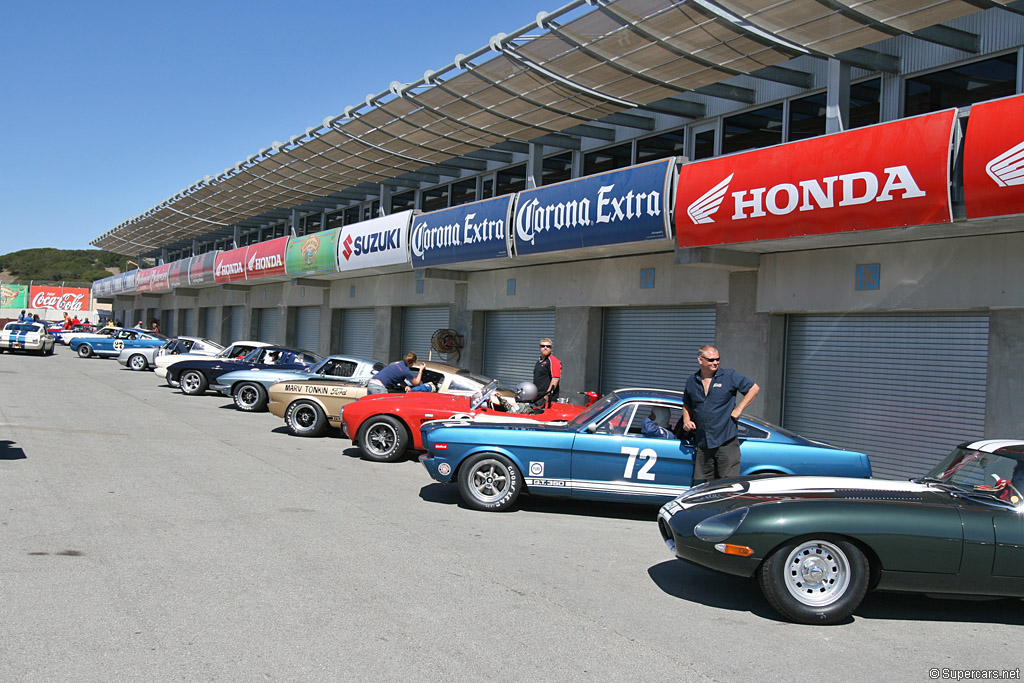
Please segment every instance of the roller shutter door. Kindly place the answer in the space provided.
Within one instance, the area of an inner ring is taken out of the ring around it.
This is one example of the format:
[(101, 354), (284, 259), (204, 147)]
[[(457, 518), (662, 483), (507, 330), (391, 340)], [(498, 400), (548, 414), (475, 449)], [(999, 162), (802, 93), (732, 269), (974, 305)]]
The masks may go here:
[[(438, 306), (436, 307), (414, 307), (404, 308), (402, 314), (402, 342), (400, 356), (412, 351), (422, 360), (428, 360), (432, 335), (438, 329), (449, 327), (449, 306)], [(439, 360), (435, 355), (435, 360)]]
[[(168, 310), (162, 312), (160, 328), (162, 333), (164, 333), (170, 336), (174, 336), (178, 333), (175, 330), (175, 310)], [(151, 326), (147, 324), (147, 329)]]
[(202, 328), (199, 332), (198, 336), (208, 339), (213, 339), (214, 330), (216, 329), (216, 319), (218, 308), (214, 307), (210, 307), (202, 309)]
[(367, 309), (345, 309), (342, 314), (341, 354), (367, 359), (374, 359), (374, 308)]
[(297, 348), (319, 354), (320, 321), (321, 309), (318, 305), (294, 308), (296, 317), (295, 326), (295, 343)]
[(229, 339), (221, 339), (224, 344), (231, 344), (237, 341), (248, 340), (250, 336), (244, 328), (244, 309), (240, 306), (233, 306), (228, 307), (229, 313)]
[(258, 341), (274, 344), (278, 344), (278, 319), (279, 321), (278, 309), (274, 308), (268, 308), (266, 309), (259, 309), (256, 311), (258, 315)]
[(696, 357), (701, 346), (715, 343), (716, 323), (716, 311), (714, 306), (692, 307), (608, 308), (604, 310), (600, 392), (604, 393), (625, 387), (646, 387), (683, 390), (687, 377), (698, 369)]
[(180, 334), (191, 336), (196, 336), (195, 322), (196, 318), (195, 309), (182, 309)]
[(803, 435), (870, 455), (874, 477), (898, 479), (924, 475), (959, 442), (983, 437), (987, 381), (988, 315), (824, 315), (792, 316), (788, 319), (783, 425)]
[(554, 333), (555, 327), (555, 310), (532, 311), (493, 311), (485, 314), (483, 375), (498, 379), (502, 386), (511, 388), (521, 382), (533, 380), (533, 369), (539, 357), (538, 340), (549, 336), (554, 342), (553, 354), (561, 360), (565, 360), (560, 356)]

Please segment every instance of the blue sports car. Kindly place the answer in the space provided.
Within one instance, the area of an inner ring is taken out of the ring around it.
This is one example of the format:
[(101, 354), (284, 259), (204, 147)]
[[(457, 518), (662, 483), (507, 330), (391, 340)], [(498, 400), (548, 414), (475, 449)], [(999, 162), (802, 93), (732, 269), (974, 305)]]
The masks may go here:
[[(496, 424), (441, 421), (426, 424), (421, 428), (425, 453), (418, 458), (435, 480), (446, 483), (457, 479), (462, 500), (475, 509), (497, 511), (511, 507), (522, 492), (555, 497), (652, 504), (664, 503), (692, 487), (694, 446), (686, 437), (652, 438), (642, 435), (642, 421), (668, 411), (667, 428), (680, 421), (683, 393), (656, 389), (624, 389), (609, 393), (567, 423)], [(843, 450), (793, 434), (777, 426), (752, 418), (739, 418), (742, 474), (807, 474), (864, 478), (872, 476), (869, 458), (865, 454)]]
[(146, 331), (141, 329), (133, 328), (129, 329), (121, 329), (108, 336), (86, 337), (73, 337), (68, 346), (82, 358), (88, 358), (94, 355), (104, 357), (117, 357), (126, 349), (159, 347), (165, 344), (169, 338), (160, 334)]
[(374, 374), (386, 366), (383, 362), (338, 355), (333, 355), (325, 358), (314, 365), (297, 369), (287, 369), (279, 367), (264, 368), (258, 366), (229, 372), (221, 376), (209, 387), (227, 396), (232, 396), (238, 410), (249, 412), (262, 410), (267, 406), (269, 386), (277, 382), (287, 380), (318, 378), (340, 378), (359, 381), (369, 380)]

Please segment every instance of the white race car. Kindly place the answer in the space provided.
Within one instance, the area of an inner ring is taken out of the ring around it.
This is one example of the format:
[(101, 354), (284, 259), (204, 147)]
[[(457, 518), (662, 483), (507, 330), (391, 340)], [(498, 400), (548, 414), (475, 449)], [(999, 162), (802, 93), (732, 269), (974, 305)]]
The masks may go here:
[[(155, 357), (154, 362), (154, 374), (163, 379), (167, 378), (169, 366), (179, 361), (204, 357), (231, 358), (238, 358), (243, 357), (250, 351), (256, 348), (270, 346), (268, 343), (256, 341), (238, 341), (225, 348), (209, 340), (198, 340), (190, 344), (187, 340), (195, 338), (179, 338), (182, 344), (171, 349), (164, 349), (164, 353)], [(171, 383), (168, 379), (168, 384), (174, 387), (178, 386), (177, 382)]]
[(0, 334), (0, 351), (19, 351), (32, 352), (41, 355), (50, 355), (54, 354), (55, 337), (47, 332), (44, 324), (33, 322), (25, 322), (19, 323), (15, 321), (6, 324)]

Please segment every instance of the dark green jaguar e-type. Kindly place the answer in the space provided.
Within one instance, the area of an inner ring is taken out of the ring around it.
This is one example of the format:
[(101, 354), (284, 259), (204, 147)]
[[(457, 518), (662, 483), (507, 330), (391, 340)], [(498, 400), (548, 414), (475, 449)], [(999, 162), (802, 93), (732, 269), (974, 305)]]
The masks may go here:
[(662, 536), (677, 558), (723, 572), (757, 579), (768, 602), (786, 618), (803, 624), (833, 624), (850, 616), (870, 589), (941, 594), (1024, 597), (1024, 440), (989, 440), (961, 444), (925, 477), (907, 482), (823, 477), (736, 478), (704, 484), (662, 506), (658, 521)]

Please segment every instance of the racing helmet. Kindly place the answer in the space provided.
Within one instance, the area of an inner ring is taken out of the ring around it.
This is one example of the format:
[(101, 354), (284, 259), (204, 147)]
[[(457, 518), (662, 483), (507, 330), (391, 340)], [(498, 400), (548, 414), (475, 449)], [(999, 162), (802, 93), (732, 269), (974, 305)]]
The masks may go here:
[(671, 415), (669, 408), (662, 406), (654, 406), (652, 409), (652, 419), (657, 425), (664, 428), (668, 428)]
[(535, 400), (538, 395), (538, 388), (534, 383), (527, 381), (519, 383), (516, 387), (515, 392), (516, 400), (520, 402), (529, 402)]

